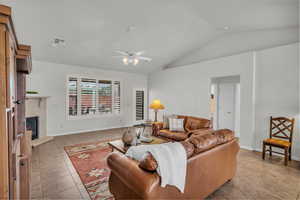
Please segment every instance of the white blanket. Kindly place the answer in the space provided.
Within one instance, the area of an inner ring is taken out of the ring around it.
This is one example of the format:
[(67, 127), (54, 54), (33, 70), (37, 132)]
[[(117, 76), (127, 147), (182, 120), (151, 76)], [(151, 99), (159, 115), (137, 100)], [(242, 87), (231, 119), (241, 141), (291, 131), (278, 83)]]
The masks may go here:
[(126, 155), (136, 160), (141, 161), (148, 152), (150, 152), (158, 163), (157, 173), (161, 176), (161, 186), (164, 187), (168, 184), (177, 187), (182, 193), (184, 192), (186, 175), (186, 171), (187, 159), (186, 152), (183, 146), (177, 142), (172, 143), (167, 143), (161, 144), (147, 145), (133, 146), (128, 149)]

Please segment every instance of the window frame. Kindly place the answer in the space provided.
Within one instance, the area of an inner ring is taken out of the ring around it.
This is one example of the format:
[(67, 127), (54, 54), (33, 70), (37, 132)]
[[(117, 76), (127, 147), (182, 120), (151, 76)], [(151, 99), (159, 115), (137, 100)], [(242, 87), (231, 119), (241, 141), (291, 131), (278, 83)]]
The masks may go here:
[[(107, 117), (111, 117), (120, 116), (122, 113), (122, 98), (123, 91), (122, 89), (122, 85), (123, 85), (121, 80), (113, 78), (105, 78), (97, 76), (85, 75), (67, 75), (65, 85), (66, 94), (65, 92), (66, 101), (65, 105), (66, 111), (66, 116), (67, 120), (68, 120), (89, 119)], [(95, 79), (97, 87), (96, 88), (96, 113), (94, 114), (82, 115), (81, 110), (81, 88), (80, 84), (82, 79)], [(111, 81), (112, 85), (112, 112), (110, 113), (101, 113), (99, 112), (98, 91), (98, 83), (100, 80)], [(77, 99), (78, 103), (77, 108), (77, 115), (75, 116), (69, 115), (69, 89), (68, 85), (70, 77), (71, 78), (76, 78), (77, 80)], [(114, 108), (115, 104), (114, 100), (113, 83), (116, 81), (120, 82), (120, 111), (119, 113), (115, 112)]]

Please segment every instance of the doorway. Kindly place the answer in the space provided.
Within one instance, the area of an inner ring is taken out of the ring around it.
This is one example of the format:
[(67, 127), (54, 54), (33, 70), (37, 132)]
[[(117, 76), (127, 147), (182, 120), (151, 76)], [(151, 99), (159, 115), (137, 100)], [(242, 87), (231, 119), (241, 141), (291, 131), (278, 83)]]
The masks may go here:
[(211, 101), (210, 99), (211, 105), (211, 116), (213, 120), (213, 125), (214, 129), (222, 129), (226, 128), (227, 129), (234, 130), (236, 137), (240, 137), (240, 76), (228, 76), (226, 77), (217, 77), (211, 79)]

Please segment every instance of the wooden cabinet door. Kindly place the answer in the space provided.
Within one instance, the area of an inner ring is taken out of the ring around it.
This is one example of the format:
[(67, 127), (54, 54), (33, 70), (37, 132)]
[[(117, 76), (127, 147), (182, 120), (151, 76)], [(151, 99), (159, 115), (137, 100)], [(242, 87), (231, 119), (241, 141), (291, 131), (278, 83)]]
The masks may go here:
[[(26, 74), (22, 72), (17, 72), (17, 99), (16, 103), (17, 111), (17, 130), (18, 134), (24, 134), (21, 139), (20, 144), (21, 157), (20, 158), (20, 198), (23, 199), (30, 199), (30, 186), (31, 179), (30, 181), (31, 175), (31, 139), (32, 135), (31, 132), (25, 132), (25, 108), (26, 86)], [(17, 64), (18, 66), (18, 61)]]
[(16, 79), (17, 75), (16, 70), (16, 51), (14, 46), (14, 42), (10, 36), (10, 35), (7, 31), (6, 36), (6, 60), (7, 65), (6, 69), (7, 75), (7, 79), (6, 83), (7, 87), (7, 96), (6, 105), (7, 119), (9, 152), (9, 169), (10, 199), (20, 199), (20, 174), (19, 176), (20, 168), (20, 159), (21, 155), (20, 148), (20, 141), (22, 137), (22, 133), (18, 133), (17, 128), (18, 130), (17, 120), (16, 97)]
[(9, 197), (9, 165), (8, 146), (8, 142), (7, 121), (7, 102), (6, 104), (7, 99), (6, 95), (7, 95), (7, 88), (6, 84), (7, 84), (6, 61), (6, 29), (4, 25), (0, 25), (0, 128), (0, 155), (1, 153), (0, 160), (0, 199), (8, 199)]

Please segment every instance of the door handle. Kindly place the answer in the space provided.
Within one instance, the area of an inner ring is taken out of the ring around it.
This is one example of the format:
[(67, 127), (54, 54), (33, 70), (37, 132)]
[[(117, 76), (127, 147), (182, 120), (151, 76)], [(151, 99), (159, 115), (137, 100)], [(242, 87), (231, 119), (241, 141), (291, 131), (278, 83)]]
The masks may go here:
[(17, 100), (13, 102), (16, 104), (22, 104), (24, 102), (21, 100)]

